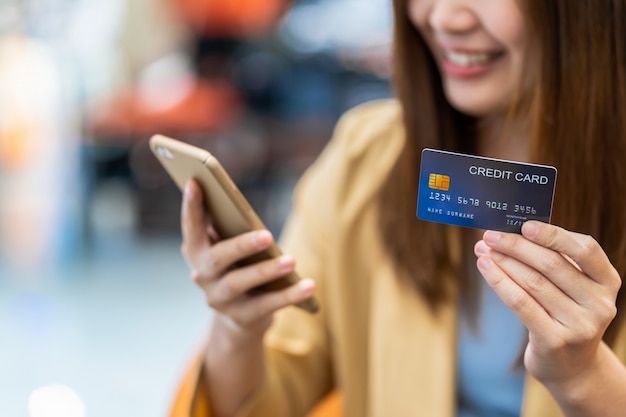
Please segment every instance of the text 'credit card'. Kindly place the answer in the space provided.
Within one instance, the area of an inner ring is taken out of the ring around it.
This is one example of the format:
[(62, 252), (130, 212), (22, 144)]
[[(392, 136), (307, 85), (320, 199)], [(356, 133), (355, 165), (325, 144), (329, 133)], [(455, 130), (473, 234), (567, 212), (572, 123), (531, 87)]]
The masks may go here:
[(515, 162), (424, 148), (422, 152), (416, 216), (423, 220), (474, 228), (520, 233), (522, 224), (528, 220), (537, 220), (549, 223), (551, 215), (557, 172), (556, 168), (549, 166)]

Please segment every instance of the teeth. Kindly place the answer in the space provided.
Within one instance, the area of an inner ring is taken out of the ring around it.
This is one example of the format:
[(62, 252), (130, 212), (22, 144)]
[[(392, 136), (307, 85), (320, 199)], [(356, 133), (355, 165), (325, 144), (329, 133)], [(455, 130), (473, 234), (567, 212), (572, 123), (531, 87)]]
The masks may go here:
[(449, 51), (446, 54), (446, 58), (451, 62), (457, 65), (467, 67), (484, 64), (490, 61), (490, 59), (494, 56), (486, 53), (465, 53)]

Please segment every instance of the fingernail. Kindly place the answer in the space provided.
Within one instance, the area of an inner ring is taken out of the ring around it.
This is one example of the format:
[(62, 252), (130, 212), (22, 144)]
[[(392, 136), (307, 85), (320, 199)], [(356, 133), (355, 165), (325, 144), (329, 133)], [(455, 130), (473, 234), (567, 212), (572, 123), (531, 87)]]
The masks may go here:
[(533, 238), (537, 235), (539, 231), (539, 227), (537, 223), (536, 222), (528, 221), (529, 222), (525, 222), (522, 226), (522, 234), (527, 237), (532, 238)]
[(191, 200), (193, 197), (192, 187), (190, 182), (187, 182), (185, 186), (184, 192), (187, 199)]
[(482, 241), (480, 241), (476, 243), (475, 248), (475, 254), (478, 256), (486, 255), (488, 253), (489, 249), (487, 245)]
[(279, 263), (281, 267), (285, 267), (292, 266), (294, 262), (294, 260), (292, 256), (287, 254), (285, 254), (279, 257)]
[(261, 230), (256, 233), (254, 237), (254, 241), (256, 245), (263, 248), (263, 247), (267, 247), (271, 242), (272, 241), (272, 237), (271, 233), (267, 230)]
[(480, 270), (487, 270), (491, 267), (492, 263), (490, 259), (488, 257), (482, 256), (484, 257), (480, 257), (477, 261), (477, 265)]
[(484, 242), (488, 244), (497, 244), (501, 238), (502, 234), (500, 232), (494, 231), (486, 231), (483, 237)]
[(300, 288), (303, 293), (308, 294), (312, 293), (315, 286), (315, 284), (313, 280), (309, 278), (305, 278), (307, 279), (300, 280), (298, 284)]

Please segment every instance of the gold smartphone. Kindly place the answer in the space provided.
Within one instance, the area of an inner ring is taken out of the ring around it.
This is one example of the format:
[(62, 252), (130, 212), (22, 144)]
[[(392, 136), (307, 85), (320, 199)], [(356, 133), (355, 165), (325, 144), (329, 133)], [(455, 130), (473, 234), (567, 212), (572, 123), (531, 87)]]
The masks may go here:
[[(195, 179), (203, 191), (206, 209), (210, 216), (212, 225), (222, 239), (230, 238), (249, 231), (266, 229), (261, 220), (216, 158), (212, 154), (205, 150), (162, 135), (154, 135), (150, 140), (150, 148), (181, 191), (190, 179)], [(289, 274), (254, 289), (253, 291), (273, 291), (283, 289), (294, 284), (302, 278), (294, 271)], [(280, 256), (282, 253), (276, 244), (272, 244), (269, 248), (239, 262), (238, 265), (244, 266)], [(318, 310), (318, 304), (313, 296), (297, 304), (297, 306), (312, 313)]]

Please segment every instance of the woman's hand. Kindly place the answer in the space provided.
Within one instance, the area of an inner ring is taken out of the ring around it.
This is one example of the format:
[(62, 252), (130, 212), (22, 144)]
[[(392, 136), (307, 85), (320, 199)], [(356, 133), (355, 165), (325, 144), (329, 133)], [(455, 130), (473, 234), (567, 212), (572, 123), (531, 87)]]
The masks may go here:
[(243, 267), (235, 267), (236, 262), (267, 248), (272, 244), (273, 238), (269, 231), (265, 230), (246, 233), (230, 239), (220, 240), (204, 210), (201, 190), (195, 181), (190, 181), (186, 186), (183, 201), (181, 223), (183, 238), (181, 250), (190, 267), (193, 281), (204, 291), (208, 305), (215, 311), (214, 327), (218, 326), (226, 332), (233, 342), (246, 343), (250, 337), (259, 340), (270, 324), (274, 312), (286, 306), (300, 302), (311, 296), (314, 291), (314, 282), (310, 279), (306, 279), (285, 289), (273, 292), (250, 295), (250, 290), (260, 285), (271, 281), (292, 271), (295, 264), (294, 259), (288, 255)]
[(592, 237), (571, 232), (555, 226), (530, 220), (522, 226), (522, 235), (487, 231), (475, 247), (475, 253), (478, 257), (477, 266), (486, 280), (507, 306), (513, 310), (529, 331), (529, 342), (525, 352), (524, 361), (527, 371), (550, 389), (567, 391), (576, 386), (582, 389), (590, 374), (598, 370), (603, 355), (610, 352), (602, 342), (602, 336), (616, 314), (616, 298), (622, 282), (619, 275), (600, 246)]
[(243, 267), (236, 266), (237, 262), (269, 247), (274, 239), (267, 230), (246, 233), (230, 239), (221, 240), (211, 225), (204, 209), (201, 190), (195, 181), (190, 181), (186, 186), (183, 200), (181, 221), (183, 240), (181, 250), (191, 269), (192, 280), (204, 291), (208, 305), (215, 311), (204, 362), (206, 384), (210, 400), (211, 416), (233, 416), (243, 403), (261, 384), (265, 374), (265, 359), (263, 343), (263, 335), (271, 323), (274, 312), (284, 307), (304, 300), (313, 294), (315, 288), (312, 279), (306, 279), (279, 291), (251, 294), (251, 289), (291, 272), (294, 268), (294, 259), (288, 255)]

